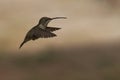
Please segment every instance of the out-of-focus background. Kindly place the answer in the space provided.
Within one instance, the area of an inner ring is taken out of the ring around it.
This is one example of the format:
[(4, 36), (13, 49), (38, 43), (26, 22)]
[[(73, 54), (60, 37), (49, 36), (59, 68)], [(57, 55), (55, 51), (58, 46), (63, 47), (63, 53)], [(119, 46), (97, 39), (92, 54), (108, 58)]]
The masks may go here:
[[(120, 80), (120, 0), (0, 0), (0, 80)], [(55, 20), (50, 22), (49, 26), (54, 27), (52, 26), (63, 28), (55, 32), (58, 36), (54, 38), (44, 39), (39, 39), (35, 41), (29, 41), (19, 50), (19, 46), (23, 40), (27, 31), (37, 24), (39, 20), (42, 16), (53, 17), (67, 17), (67, 20)]]

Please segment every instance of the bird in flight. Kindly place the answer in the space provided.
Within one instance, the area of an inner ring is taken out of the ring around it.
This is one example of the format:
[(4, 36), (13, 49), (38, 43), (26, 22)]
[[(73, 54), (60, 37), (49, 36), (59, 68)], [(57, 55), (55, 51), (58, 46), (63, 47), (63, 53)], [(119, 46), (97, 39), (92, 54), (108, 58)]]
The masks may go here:
[(47, 38), (54, 37), (57, 35), (51, 32), (55, 31), (60, 29), (62, 28), (52, 27), (48, 27), (48, 23), (52, 20), (57, 19), (66, 19), (66, 17), (56, 17), (52, 18), (46, 17), (42, 17), (39, 21), (39, 23), (27, 32), (26, 36), (25, 36), (24, 40), (21, 44), (19, 48), (20, 49), (23, 45), (25, 43), (31, 40), (35, 40), (39, 38)]

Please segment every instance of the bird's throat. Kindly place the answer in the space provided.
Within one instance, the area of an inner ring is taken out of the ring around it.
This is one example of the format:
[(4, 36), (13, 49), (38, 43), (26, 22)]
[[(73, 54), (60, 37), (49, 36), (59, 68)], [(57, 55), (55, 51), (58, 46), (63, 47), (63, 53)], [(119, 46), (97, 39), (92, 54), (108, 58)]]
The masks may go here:
[(37, 26), (40, 27), (38, 28), (44, 29), (47, 27), (41, 24)]

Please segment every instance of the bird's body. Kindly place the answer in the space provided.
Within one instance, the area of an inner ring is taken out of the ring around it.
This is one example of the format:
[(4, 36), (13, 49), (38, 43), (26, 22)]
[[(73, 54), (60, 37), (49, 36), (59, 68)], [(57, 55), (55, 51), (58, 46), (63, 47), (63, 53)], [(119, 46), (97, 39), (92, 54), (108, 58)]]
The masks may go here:
[(31, 40), (35, 40), (39, 38), (45, 38), (54, 37), (57, 35), (51, 32), (53, 32), (53, 31), (61, 29), (62, 28), (50, 27), (47, 26), (50, 21), (54, 19), (63, 19), (61, 18), (65, 19), (65, 17), (56, 17), (54, 18), (42, 17), (37, 25), (28, 31), (23, 42), (21, 44), (19, 48), (20, 48), (24, 45), (23, 44)]

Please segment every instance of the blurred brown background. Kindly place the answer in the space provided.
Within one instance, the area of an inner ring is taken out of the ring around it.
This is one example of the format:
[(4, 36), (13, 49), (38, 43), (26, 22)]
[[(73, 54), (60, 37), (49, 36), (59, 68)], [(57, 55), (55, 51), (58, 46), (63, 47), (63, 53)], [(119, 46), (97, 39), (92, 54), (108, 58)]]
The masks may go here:
[[(0, 80), (120, 80), (120, 1), (118, 0), (61, 0), (0, 0)], [(20, 44), (23, 40), (27, 31), (37, 24), (39, 20), (42, 16), (55, 17), (66, 17), (69, 19), (63, 20), (55, 20), (50, 22), (49, 26), (54, 27), (52, 26), (63, 28), (60, 30), (55, 32), (58, 36), (54, 38), (46, 39), (39, 39), (35, 41), (31, 41), (25, 44), (20, 50), (18, 49)]]

